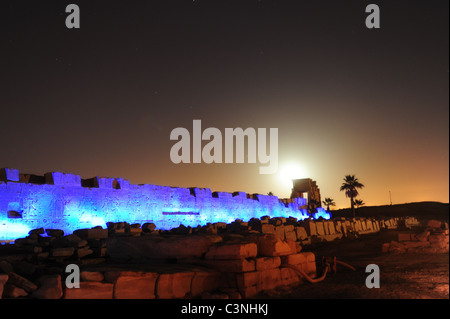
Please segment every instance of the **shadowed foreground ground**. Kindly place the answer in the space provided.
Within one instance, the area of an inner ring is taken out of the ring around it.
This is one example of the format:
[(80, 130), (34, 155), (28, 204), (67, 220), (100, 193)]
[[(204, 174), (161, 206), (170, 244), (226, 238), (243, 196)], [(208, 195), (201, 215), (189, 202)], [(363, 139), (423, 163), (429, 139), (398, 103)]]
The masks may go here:
[[(259, 294), (256, 298), (317, 298), (383, 299), (449, 299), (449, 253), (382, 253), (381, 248), (383, 243), (397, 240), (399, 230), (385, 230), (378, 234), (364, 236), (356, 240), (338, 240), (334, 242), (322, 243), (304, 247), (304, 251), (311, 251), (315, 253), (319, 272), (322, 256), (336, 256), (338, 260), (346, 262), (355, 267), (357, 271), (355, 272), (345, 267), (338, 265), (337, 273), (328, 275), (324, 281), (314, 284), (306, 283), (298, 287), (277, 289), (263, 294)], [(368, 289), (365, 284), (366, 277), (370, 274), (365, 272), (367, 264), (377, 264), (380, 268), (380, 288)]]

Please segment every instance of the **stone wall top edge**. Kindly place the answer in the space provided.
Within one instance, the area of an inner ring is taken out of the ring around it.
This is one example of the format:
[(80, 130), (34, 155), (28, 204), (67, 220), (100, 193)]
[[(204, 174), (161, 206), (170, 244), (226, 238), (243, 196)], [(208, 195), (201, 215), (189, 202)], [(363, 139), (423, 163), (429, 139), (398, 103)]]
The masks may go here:
[(132, 184), (126, 179), (118, 177), (112, 177), (96, 176), (89, 178), (82, 178), (81, 175), (62, 172), (49, 172), (42, 175), (38, 175), (26, 173), (21, 173), (18, 169), (8, 168), (0, 168), (0, 184), (10, 184), (8, 183), (31, 185), (44, 185), (66, 187), (79, 187), (91, 189), (139, 190), (147, 188), (157, 190), (181, 190), (184, 192), (188, 192), (193, 196), (197, 197), (214, 196), (225, 198), (242, 198), (259, 200), (274, 197), (281, 201), (285, 201), (286, 199), (271, 195), (267, 195), (254, 193), (248, 193), (240, 191), (231, 192), (217, 191), (213, 191), (209, 188), (199, 187), (183, 187), (162, 185), (150, 184)]

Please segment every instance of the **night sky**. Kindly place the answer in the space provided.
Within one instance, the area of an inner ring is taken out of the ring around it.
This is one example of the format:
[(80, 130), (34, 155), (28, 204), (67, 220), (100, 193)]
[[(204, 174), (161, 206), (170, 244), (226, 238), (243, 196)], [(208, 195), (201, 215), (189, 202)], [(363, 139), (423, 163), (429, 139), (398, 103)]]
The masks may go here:
[[(293, 177), (309, 177), (317, 181), (323, 197), (332, 197), (339, 207), (349, 207), (349, 201), (339, 189), (345, 174), (355, 174), (366, 186), (360, 193), (365, 203), (371, 205), (389, 204), (389, 190), (394, 204), (419, 201), (449, 202), (449, 1), (344, 1), (254, 0), (68, 1), (17, 1), (1, 0), (0, 5), (0, 121), (0, 167), (18, 168), (22, 173), (42, 174), (54, 171), (78, 174), (85, 178), (96, 176), (123, 177), (136, 184), (142, 183), (188, 187), (206, 187), (216, 191), (240, 191), (265, 194), (271, 191), (280, 197), (289, 197), (291, 187), (280, 179), (280, 174), (259, 175), (259, 164), (172, 164), (169, 154), (174, 142), (168, 138), (175, 127), (184, 127), (192, 132), (192, 120), (201, 119), (203, 128), (279, 128), (279, 171), (284, 172), (289, 164), (299, 167), (302, 176), (287, 173)], [(381, 29), (366, 29), (366, 5), (370, 3), (378, 4), (381, 11)], [(65, 7), (71, 3), (79, 5), (81, 12), (81, 29), (67, 29)]]

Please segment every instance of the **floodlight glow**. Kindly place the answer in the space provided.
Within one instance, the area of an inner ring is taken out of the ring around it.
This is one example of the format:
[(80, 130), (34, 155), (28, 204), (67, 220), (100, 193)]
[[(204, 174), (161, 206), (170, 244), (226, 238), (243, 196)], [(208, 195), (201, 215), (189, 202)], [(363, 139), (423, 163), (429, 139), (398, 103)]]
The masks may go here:
[(295, 179), (307, 178), (308, 177), (308, 173), (306, 169), (301, 165), (298, 163), (294, 162), (290, 162), (288, 163), (282, 164), (279, 170), (278, 177), (280, 184), (285, 188), (292, 188), (292, 180)]
[(7, 220), (0, 220), (0, 240), (7, 240), (19, 238), (24, 237), (26, 237), (31, 229), (30, 227), (20, 222), (11, 222)]
[(331, 213), (327, 212), (324, 208), (320, 207), (318, 207), (317, 210), (317, 212), (313, 214), (313, 218), (316, 219), (320, 218), (321, 217), (328, 220), (331, 218)]
[[(307, 211), (299, 208), (306, 206), (306, 199), (296, 198), (288, 202), (280, 201), (277, 196), (261, 195), (248, 196), (245, 192), (234, 193), (218, 192), (213, 195), (210, 189), (185, 188), (151, 185), (127, 185), (120, 189), (109, 188), (83, 187), (76, 185), (62, 185), (22, 183), (0, 183), (0, 239), (5, 240), (25, 237), (31, 229), (39, 228), (50, 229), (62, 229), (67, 235), (80, 228), (89, 228), (97, 226), (106, 227), (106, 222), (116, 222), (141, 223), (151, 222), (156, 224), (158, 229), (167, 230), (181, 225), (195, 227), (208, 223), (221, 222), (229, 223), (237, 219), (246, 221), (264, 216), (277, 217), (292, 217), (302, 220), (310, 217)], [(300, 177), (299, 166), (285, 166), (290, 178)], [(18, 212), (17, 216), (11, 218), (9, 211)]]

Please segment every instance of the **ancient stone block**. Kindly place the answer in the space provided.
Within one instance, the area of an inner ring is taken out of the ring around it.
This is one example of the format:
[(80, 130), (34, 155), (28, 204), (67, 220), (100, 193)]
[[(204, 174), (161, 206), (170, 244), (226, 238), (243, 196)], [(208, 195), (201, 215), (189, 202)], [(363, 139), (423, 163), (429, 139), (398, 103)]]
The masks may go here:
[(437, 220), (430, 220), (427, 222), (427, 226), (430, 228), (441, 228), (442, 222)]
[(287, 239), (286, 238), (285, 242), (289, 245), (291, 252), (289, 253), (294, 254), (301, 251), (301, 245), (297, 245), (297, 242), (295, 240)]
[(239, 288), (239, 292), (243, 298), (249, 298), (253, 297), (259, 292), (256, 286), (249, 286), (247, 287), (243, 287)]
[(86, 256), (93, 254), (94, 251), (87, 246), (84, 247), (76, 249), (76, 254), (78, 258), (84, 258)]
[(298, 275), (296, 271), (290, 268), (280, 268), (280, 272), (281, 282), (282, 285), (290, 285), (296, 283), (297, 283), (301, 280), (299, 275)]
[(336, 231), (335, 226), (333, 221), (328, 221), (327, 224), (328, 224), (329, 234), (332, 235), (336, 234)]
[(447, 236), (443, 234), (431, 234), (428, 239), (431, 242), (435, 242), (444, 241), (448, 240), (448, 236)]
[(288, 225), (284, 225), (284, 227), (285, 233), (294, 231), (294, 225), (290, 224), (286, 224)]
[(406, 241), (410, 241), (411, 239), (411, 234), (409, 233), (399, 233), (398, 236), (398, 240), (399, 242)]
[(307, 232), (309, 236), (316, 236), (317, 234), (317, 229), (316, 224), (315, 222), (311, 220), (308, 220), (302, 223), (304, 225)]
[(366, 222), (365, 220), (361, 220), (360, 222), (362, 231), (367, 231)]
[[(9, 181), (13, 181), (18, 182), (19, 180), (19, 170), (15, 169), (5, 168), (1, 168), (0, 171), (0, 181), (5, 181), (3, 182)], [(0, 297), (1, 299), (1, 295)]]
[(2, 298), (3, 290), (4, 290), (4, 286), (8, 280), (9, 276), (6, 274), (0, 274), (0, 299)]
[(278, 237), (271, 234), (267, 234), (262, 236), (258, 237), (257, 243), (258, 247), (258, 254), (262, 256), (266, 256), (270, 257), (287, 255), (292, 253), (292, 248), (287, 242), (282, 240)]
[(295, 254), (291, 254), (286, 256), (282, 256), (281, 258), (282, 264), (298, 265), (299, 264), (306, 263), (309, 255), (308, 253), (297, 253)]
[(252, 272), (240, 273), (236, 274), (236, 281), (238, 289), (241, 291), (242, 288), (251, 287), (251, 286), (255, 286), (259, 283), (260, 277), (260, 271), (254, 271), (256, 272)]
[(296, 241), (297, 239), (296, 233), (293, 231), (288, 231), (290, 232), (285, 232), (285, 239), (287, 240), (291, 240)]
[(191, 294), (194, 297), (201, 295), (201, 293), (206, 292), (210, 292), (219, 289), (220, 285), (221, 274), (218, 272), (196, 271), (192, 280)]
[(256, 263), (256, 269), (257, 271), (271, 269), (277, 268), (281, 265), (281, 261), (280, 257), (260, 257), (255, 259)]
[(142, 226), (143, 233), (144, 232), (151, 232), (155, 230), (156, 229), (156, 225), (153, 223), (144, 223)]
[(131, 226), (127, 228), (126, 227), (125, 232), (132, 235), (133, 236), (138, 236), (144, 231), (140, 228), (134, 227), (130, 227), (133, 225), (129, 225)]
[(277, 218), (270, 218), (269, 220), (269, 224), (271, 224), (275, 226), (281, 226), (283, 223), (281, 219)]
[(96, 271), (81, 271), (80, 278), (81, 276), (81, 281), (98, 282), (102, 281), (104, 280), (104, 276), (102, 272)]
[(430, 246), (433, 248), (443, 249), (447, 248), (448, 250), (448, 243), (447, 243), (443, 241), (433, 241), (435, 242), (430, 242)]
[(28, 293), (25, 289), (18, 287), (15, 285), (10, 283), (6, 283), (4, 286), (3, 293), (3, 297), (8, 298), (13, 298), (24, 297), (28, 295)]
[(317, 231), (317, 235), (325, 235), (325, 232), (323, 222), (319, 221), (316, 221), (315, 223)]
[(54, 257), (69, 257), (73, 255), (75, 251), (76, 250), (72, 247), (68, 247), (64, 248), (53, 248), (51, 252), (51, 255)]
[(315, 262), (315, 254), (311, 252), (304, 252), (301, 254), (304, 254), (307, 263), (314, 262)]
[(281, 273), (279, 268), (274, 268), (276, 269), (271, 269), (260, 271), (259, 278), (258, 282), (257, 282), (256, 286), (258, 291), (274, 289), (276, 287), (282, 284), (281, 281)]
[(286, 239), (285, 238), (285, 234), (284, 225), (279, 225), (281, 226), (276, 226), (275, 229), (275, 235), (279, 237), (282, 240)]
[(322, 221), (322, 223), (325, 235), (329, 235), (330, 234), (328, 225), (328, 221)]
[(236, 244), (232, 244), (216, 245), (211, 246), (209, 250), (204, 257), (207, 259), (238, 259), (256, 257), (257, 253), (257, 245), (254, 243), (240, 243)]
[(51, 172), (44, 175), (46, 184), (65, 186), (74, 186), (81, 187), (81, 176), (72, 174), (68, 174), (59, 172)]
[(29, 293), (37, 289), (38, 287), (34, 283), (23, 277), (13, 272), (9, 273), (8, 274), (9, 278), (8, 283), (24, 290)]
[(243, 259), (221, 260), (212, 260), (212, 259), (203, 261), (210, 267), (218, 270), (224, 272), (244, 272), (255, 271), (255, 259), (249, 259), (241, 258)]
[(180, 273), (160, 274), (160, 275), (156, 283), (156, 292), (157, 298), (162, 299), (177, 299), (186, 297), (191, 291), (191, 285), (194, 272), (178, 272)]
[(50, 253), (48, 252), (40, 252), (42, 253), (37, 253), (35, 256), (38, 262), (42, 262), (48, 259)]
[(266, 215), (261, 217), (260, 218), (261, 222), (264, 223), (269, 223), (270, 219), (270, 216)]
[(138, 259), (145, 258), (175, 258), (180, 259), (185, 258), (202, 257), (209, 249), (209, 247), (215, 243), (222, 241), (222, 236), (209, 235), (178, 235), (167, 238), (161, 238), (158, 236), (132, 237), (109, 238), (107, 242), (107, 251), (110, 258), (134, 258)]
[(275, 234), (275, 226), (271, 224), (262, 224), (261, 227), (261, 232), (267, 234)]
[(92, 229), (79, 229), (74, 231), (73, 234), (83, 239), (107, 239), (108, 237), (108, 229), (90, 228)]
[(138, 272), (127, 272), (120, 275), (115, 282), (114, 293), (114, 299), (155, 299), (155, 290), (156, 282), (158, 277), (158, 273), (154, 272), (148, 272), (144, 273)]
[(348, 230), (347, 229), (347, 223), (343, 222), (342, 224), (341, 222), (341, 233), (344, 234), (342, 235), (346, 237), (347, 235)]
[(376, 231), (380, 231), (380, 225), (379, 221), (375, 220), (374, 219), (373, 224), (375, 227)]
[(60, 229), (45, 229), (45, 231), (48, 236), (55, 237), (60, 237), (64, 236), (64, 231)]
[(82, 247), (87, 245), (88, 244), (87, 240), (82, 239), (76, 235), (72, 234), (68, 235), (61, 237), (53, 239), (50, 244), (52, 247), (58, 248), (71, 247)]
[[(43, 229), (42, 227), (40, 228), (33, 229), (29, 231), (29, 235), (41, 235), (45, 233), (44, 227)], [(39, 237), (35, 237), (36, 239)]]
[(317, 276), (316, 275), (316, 263), (314, 262), (308, 262), (303, 264), (302, 265), (302, 270), (309, 275), (313, 277)]
[(334, 226), (336, 233), (342, 233), (342, 224), (340, 220), (335, 220), (334, 222)]
[(36, 291), (32, 292), (31, 297), (39, 299), (59, 299), (63, 296), (63, 292), (61, 280), (61, 276), (57, 274), (53, 275), (46, 275), (42, 276), (38, 279), (39, 287)]
[(64, 298), (67, 299), (113, 299), (113, 291), (114, 285), (110, 283), (92, 282), (80, 282), (80, 288), (64, 288)]
[(406, 247), (402, 244), (398, 242), (394, 241), (391, 241), (390, 244), (389, 248), (389, 252), (397, 252), (401, 253), (402, 252), (406, 252)]
[(302, 240), (308, 239), (307, 238), (308, 236), (305, 228), (300, 226), (296, 226), (295, 229), (297, 239)]

